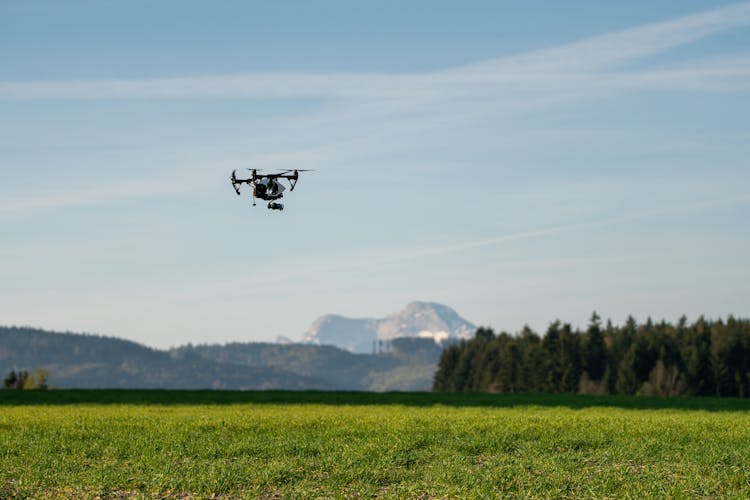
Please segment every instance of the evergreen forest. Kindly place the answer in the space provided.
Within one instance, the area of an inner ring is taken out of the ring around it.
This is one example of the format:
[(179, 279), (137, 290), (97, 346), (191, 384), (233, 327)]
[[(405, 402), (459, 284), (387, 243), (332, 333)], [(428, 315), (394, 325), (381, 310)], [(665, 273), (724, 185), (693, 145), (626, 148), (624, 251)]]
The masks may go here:
[(675, 324), (648, 320), (640, 325), (632, 316), (620, 327), (608, 320), (605, 325), (595, 312), (585, 330), (557, 321), (550, 324), (542, 337), (527, 326), (519, 334), (496, 333), (490, 328), (480, 327), (473, 338), (448, 346), (442, 353), (432, 387), (437, 391), (468, 391), (501, 393), (530, 392), (672, 396), (687, 395), (748, 397), (750, 393), (750, 320), (733, 318), (710, 320), (701, 317), (691, 324), (684, 316)]

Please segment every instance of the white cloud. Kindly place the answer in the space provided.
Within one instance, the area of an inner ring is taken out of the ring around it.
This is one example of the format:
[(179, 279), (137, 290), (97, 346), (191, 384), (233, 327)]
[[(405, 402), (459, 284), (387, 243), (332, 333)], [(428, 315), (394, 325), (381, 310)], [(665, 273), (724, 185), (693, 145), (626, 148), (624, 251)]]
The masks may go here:
[(0, 99), (178, 99), (212, 97), (235, 98), (323, 98), (373, 100), (405, 111), (419, 107), (419, 103), (460, 99), (478, 102), (490, 97), (501, 98), (507, 106), (534, 89), (558, 89), (558, 93), (591, 88), (607, 88), (611, 90), (637, 85), (646, 88), (693, 88), (700, 84), (712, 86), (737, 77), (747, 78), (747, 65), (735, 64), (746, 60), (707, 60), (681, 69), (641, 72), (634, 70), (614, 72), (615, 67), (661, 53), (723, 31), (750, 25), (750, 3), (741, 3), (671, 20), (601, 35), (561, 46), (425, 74), (331, 73), (327, 74), (277, 73), (121, 80), (14, 82), (0, 82)]
[(467, 67), (465, 71), (470, 73), (495, 72), (501, 68), (508, 70), (513, 68), (524, 69), (530, 72), (544, 70), (551, 71), (607, 69), (628, 62), (662, 53), (671, 49), (694, 42), (716, 33), (738, 27), (750, 26), (750, 2), (744, 2), (662, 22), (654, 23), (592, 37), (578, 42), (567, 44), (554, 48), (541, 50), (519, 56), (501, 59)]
[[(605, 34), (560, 46), (426, 74), (301, 74), (287, 73), (100, 81), (0, 82), (0, 99), (183, 99), (207, 97), (242, 98), (329, 98), (329, 104), (298, 115), (264, 121), (261, 136), (281, 143), (283, 152), (274, 149), (273, 143), (250, 154), (242, 150), (234, 163), (225, 162), (227, 170), (249, 164), (272, 168), (287, 168), (303, 161), (308, 168), (336, 168), (336, 160), (348, 160), (379, 141), (394, 144), (394, 138), (412, 130), (422, 130), (514, 112), (542, 109), (552, 104), (638, 89), (723, 90), (750, 90), (750, 55), (706, 57), (677, 64), (623, 69), (619, 67), (726, 30), (750, 25), (750, 3), (746, 2), (676, 19)], [(139, 197), (191, 192), (205, 186), (205, 179), (189, 180), (181, 173), (177, 182), (169, 178), (147, 179), (80, 187), (56, 187), (5, 196), (0, 201), (0, 217), (32, 210), (105, 203)]]
[(0, 201), (0, 218), (16, 215), (25, 212), (49, 209), (96, 205), (123, 201), (137, 198), (175, 194), (181, 194), (197, 190), (197, 183), (182, 183), (167, 179), (165, 180), (136, 180), (112, 181), (106, 184), (63, 188), (58, 190), (46, 189), (42, 191), (37, 190), (10, 196), (4, 196)]

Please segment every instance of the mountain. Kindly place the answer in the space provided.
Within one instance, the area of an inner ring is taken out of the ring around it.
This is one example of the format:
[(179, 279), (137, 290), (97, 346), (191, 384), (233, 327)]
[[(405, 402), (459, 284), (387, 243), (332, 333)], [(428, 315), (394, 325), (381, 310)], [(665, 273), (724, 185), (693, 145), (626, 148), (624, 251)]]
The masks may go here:
[(296, 373), (274, 366), (251, 366), (216, 362), (200, 356), (156, 350), (130, 341), (109, 337), (69, 333), (59, 333), (29, 328), (0, 327), (0, 375), (4, 376), (12, 370), (32, 370), (36, 368), (46, 368), (50, 373), (49, 384), (54, 387), (79, 388), (241, 389), (334, 389), (331, 385), (321, 379)]
[(398, 338), (391, 341), (386, 352), (375, 354), (359, 354), (328, 345), (255, 343), (232, 343), (224, 345), (209, 345), (185, 346), (172, 351), (181, 356), (199, 357), (219, 363), (248, 366), (262, 366), (292, 372), (298, 375), (321, 380), (328, 386), (340, 390), (369, 390), (373, 391), (396, 390), (430, 390), (433, 377), (442, 348), (431, 339), (413, 338)]
[(317, 319), (303, 337), (303, 342), (316, 345), (326, 345), (335, 346), (351, 352), (362, 353), (375, 352), (374, 343), (377, 339), (377, 320), (371, 319), (354, 319), (332, 314), (328, 314)]
[(305, 344), (237, 343), (222, 345), (188, 345), (165, 351), (154, 349), (129, 341), (110, 337), (70, 333), (59, 333), (29, 328), (0, 327), (0, 378), (12, 371), (46, 369), (50, 372), (49, 386), (63, 388), (138, 388), (201, 389), (374, 390), (429, 390), (442, 347), (429, 338), (400, 338), (391, 340), (386, 351), (376, 354), (357, 354), (336, 347)]
[(440, 304), (428, 302), (412, 302), (402, 310), (381, 319), (365, 318), (357, 319), (331, 314), (318, 318), (303, 336), (303, 342), (319, 345), (332, 345), (356, 353), (372, 353), (380, 346), (380, 342), (405, 337), (431, 338), (438, 344), (450, 339), (466, 339), (472, 336), (477, 327), (460, 316), (450, 307)]

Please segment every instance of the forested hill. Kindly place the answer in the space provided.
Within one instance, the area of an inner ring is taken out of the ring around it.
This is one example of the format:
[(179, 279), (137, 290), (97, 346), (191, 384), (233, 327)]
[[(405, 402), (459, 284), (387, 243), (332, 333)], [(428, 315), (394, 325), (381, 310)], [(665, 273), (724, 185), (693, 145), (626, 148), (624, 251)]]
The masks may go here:
[(442, 348), (432, 338), (415, 338), (403, 337), (387, 342), (385, 352), (378, 354), (368, 354), (354, 353), (329, 345), (254, 343), (232, 343), (224, 345), (203, 345), (182, 347), (173, 351), (174, 356), (197, 356), (217, 362), (251, 366), (266, 366), (291, 371), (300, 375), (318, 378), (333, 386), (344, 389), (382, 391), (387, 390), (429, 390)]
[(153, 349), (130, 341), (104, 336), (52, 332), (30, 328), (0, 327), (0, 373), (4, 376), (12, 370), (32, 370), (40, 367), (50, 372), (49, 384), (54, 387), (79, 388), (159, 388), (182, 389), (215, 388), (238, 389), (257, 389), (274, 388), (307, 389), (329, 387), (324, 381), (275, 368), (244, 366), (218, 363), (195, 356), (177, 359), (168, 352)]
[(473, 339), (447, 347), (441, 355), (433, 386), (437, 391), (538, 392), (577, 392), (593, 394), (610, 394), (750, 396), (750, 321), (731, 317), (726, 320), (707, 320), (702, 317), (690, 324), (684, 317), (676, 324), (648, 321), (639, 325), (631, 316), (623, 326), (613, 326), (609, 320), (604, 326), (595, 313), (585, 331), (554, 321), (542, 337), (527, 327), (515, 337), (504, 332), (497, 335), (490, 329), (480, 328)]
[(396, 339), (389, 344), (386, 352), (374, 355), (353, 354), (336, 347), (294, 344), (241, 343), (222, 345), (185, 346), (166, 351), (157, 350), (129, 341), (105, 336), (50, 332), (32, 328), (0, 327), (0, 376), (4, 377), (11, 371), (44, 369), (50, 372), (49, 385), (55, 387), (78, 388), (155, 388), (188, 389), (209, 388), (232, 389), (404, 390), (429, 389), (441, 350), (432, 339)]

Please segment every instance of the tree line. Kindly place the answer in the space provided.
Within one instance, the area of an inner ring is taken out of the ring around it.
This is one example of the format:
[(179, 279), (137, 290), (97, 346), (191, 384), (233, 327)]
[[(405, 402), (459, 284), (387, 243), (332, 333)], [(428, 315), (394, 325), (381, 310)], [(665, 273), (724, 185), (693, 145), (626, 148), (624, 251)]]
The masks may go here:
[(441, 355), (433, 383), (434, 391), (531, 392), (675, 396), (684, 395), (749, 397), (750, 393), (750, 321), (729, 316), (726, 320), (708, 320), (702, 317), (690, 324), (684, 316), (675, 324), (648, 320), (640, 325), (630, 316), (623, 326), (615, 326), (609, 320), (604, 324), (595, 312), (585, 329), (573, 329), (569, 323), (552, 322), (542, 337), (526, 326), (517, 336), (502, 332), (497, 334), (490, 328), (480, 327), (473, 338), (448, 346)]
[(23, 390), (36, 389), (41, 389), (43, 390), (49, 388), (47, 383), (49, 376), (49, 371), (44, 369), (39, 368), (30, 373), (26, 370), (18, 371), (12, 370), (8, 373), (3, 382), (3, 387), (6, 389), (19, 389)]

